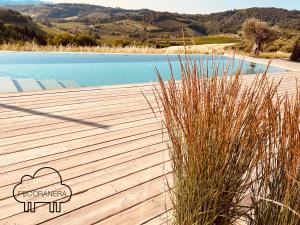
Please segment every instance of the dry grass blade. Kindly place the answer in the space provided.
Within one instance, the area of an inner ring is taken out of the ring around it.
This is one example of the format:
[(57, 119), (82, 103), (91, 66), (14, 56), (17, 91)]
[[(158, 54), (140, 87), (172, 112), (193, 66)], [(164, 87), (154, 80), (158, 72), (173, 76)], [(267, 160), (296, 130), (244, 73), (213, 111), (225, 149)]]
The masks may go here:
[(229, 224), (236, 220), (244, 213), (245, 209), (239, 205), (243, 198), (242, 194), (248, 189), (251, 176), (248, 169), (255, 165), (259, 143), (255, 132), (259, 127), (259, 113), (263, 100), (260, 105), (253, 100), (257, 87), (242, 91), (239, 73), (234, 78), (224, 74), (219, 78), (218, 63), (213, 63), (212, 74), (210, 78), (199, 73), (199, 71), (206, 71), (195, 63), (191, 66), (187, 61), (184, 65), (181, 61), (182, 82), (178, 86), (173, 78), (166, 84), (158, 75), (162, 91), (158, 93), (158, 97), (163, 106), (166, 127), (173, 145), (172, 156), (175, 174), (175, 188), (173, 193), (176, 224), (212, 224), (216, 223)]
[(267, 126), (268, 133), (266, 141), (264, 145), (264, 156), (256, 169), (256, 173), (259, 178), (252, 188), (253, 197), (252, 200), (253, 214), (250, 215), (249, 224), (292, 225), (300, 224), (300, 135), (300, 93), (298, 88), (298, 93), (293, 98), (286, 95), (281, 98), (277, 98), (273, 103), (269, 105), (269, 116), (265, 118)]
[[(292, 153), (300, 155), (296, 150), (299, 140), (295, 135), (298, 131), (294, 125), (300, 120), (295, 118), (299, 113), (299, 102), (292, 106), (286, 99), (283, 116), (281, 119), (282, 98), (277, 94), (278, 84), (268, 78), (267, 74), (256, 75), (252, 84), (247, 86), (243, 82), (243, 77), (240, 73), (240, 68), (234, 70), (228, 68), (233, 67), (234, 60), (230, 60), (221, 70), (220, 60), (213, 56), (212, 69), (205, 66), (203, 60), (191, 62), (187, 56), (185, 62), (180, 61), (181, 65), (181, 80), (178, 84), (173, 77), (167, 82), (163, 81), (162, 77), (157, 71), (160, 88), (155, 89), (157, 101), (162, 107), (162, 112), (164, 116), (164, 124), (172, 144), (171, 153), (174, 171), (174, 186), (171, 191), (175, 224), (183, 225), (198, 224), (232, 224), (239, 219), (244, 218), (253, 213), (253, 207), (260, 207), (256, 202), (246, 205), (251, 187), (258, 186), (260, 191), (265, 188), (258, 185), (263, 179), (270, 180), (271, 166), (272, 161), (266, 154), (270, 150), (273, 157), (275, 148), (267, 148), (275, 142), (280, 135), (272, 136), (280, 126), (281, 132), (287, 133), (290, 139), (289, 143), (293, 148)], [(295, 181), (296, 169), (288, 167), (283, 171), (295, 171), (287, 173), (294, 178), (287, 181), (295, 186), (299, 180)], [(299, 165), (295, 157), (289, 158), (289, 164)], [(275, 121), (283, 119), (287, 122), (285, 126), (281, 126)], [(280, 202), (284, 203), (289, 200), (285, 196)], [(279, 144), (283, 146), (287, 142), (282, 140)], [(295, 200), (290, 191), (288, 196)], [(255, 196), (259, 196), (259, 192), (254, 192)], [(269, 169), (263, 174), (265, 167)], [(261, 199), (267, 196), (261, 195)], [(251, 218), (257, 218), (253, 214)]]

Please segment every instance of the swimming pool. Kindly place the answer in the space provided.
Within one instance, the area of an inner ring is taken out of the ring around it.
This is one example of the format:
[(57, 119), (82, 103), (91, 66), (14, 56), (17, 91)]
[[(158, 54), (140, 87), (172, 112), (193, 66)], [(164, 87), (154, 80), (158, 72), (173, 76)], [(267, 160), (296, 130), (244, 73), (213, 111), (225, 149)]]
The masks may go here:
[[(51, 79), (58, 80), (73, 80), (82, 86), (90, 86), (107, 85), (141, 83), (158, 81), (155, 72), (155, 66), (160, 72), (165, 80), (170, 78), (170, 70), (168, 60), (171, 62), (176, 79), (180, 79), (180, 69), (179, 60), (177, 55), (144, 55), (122, 54), (102, 54), (80, 53), (43, 53), (21, 52), (2, 52), (0, 55), (0, 76), (15, 78)], [(246, 74), (255, 74), (260, 71), (261, 72), (266, 69), (266, 65), (257, 64), (251, 66), (250, 62), (245, 61), (243, 64), (242, 72)], [(211, 66), (211, 56), (203, 55), (191, 55), (191, 59), (199, 60), (201, 56)], [(268, 72), (280, 72), (285, 70), (275, 67), (270, 67)], [(236, 68), (239, 63), (236, 59), (234, 66)], [(227, 57), (222, 57), (225, 63)], [(223, 63), (219, 65), (222, 67)]]

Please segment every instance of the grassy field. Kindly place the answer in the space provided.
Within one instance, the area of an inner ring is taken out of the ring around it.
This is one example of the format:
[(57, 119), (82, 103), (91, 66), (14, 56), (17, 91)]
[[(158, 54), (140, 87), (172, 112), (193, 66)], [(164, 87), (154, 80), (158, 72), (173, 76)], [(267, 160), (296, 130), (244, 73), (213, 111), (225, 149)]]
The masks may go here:
[(193, 43), (197, 45), (208, 44), (217, 44), (232, 43), (236, 43), (240, 41), (239, 39), (234, 37), (228, 36), (219, 35), (215, 35), (213, 36), (209, 36), (193, 37), (192, 39)]
[(156, 38), (148, 39), (148, 43), (163, 47), (178, 46), (183, 46), (184, 44), (189, 45), (193, 45), (193, 43), (190, 37), (186, 37), (183, 41), (183, 38)]
[(67, 33), (66, 32), (59, 29), (53, 27), (51, 28), (42, 24), (38, 23), (38, 27), (43, 31), (51, 35), (55, 35), (63, 33)]
[(65, 22), (63, 23), (52, 23), (53, 26), (59, 29), (70, 29), (77, 28), (82, 29), (86, 27), (84, 24), (85, 23), (77, 22)]

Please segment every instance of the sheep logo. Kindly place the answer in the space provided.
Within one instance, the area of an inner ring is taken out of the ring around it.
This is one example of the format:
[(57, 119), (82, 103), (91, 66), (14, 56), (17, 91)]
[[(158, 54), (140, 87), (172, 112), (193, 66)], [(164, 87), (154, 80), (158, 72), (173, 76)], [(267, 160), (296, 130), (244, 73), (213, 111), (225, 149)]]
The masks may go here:
[(53, 168), (49, 167), (43, 167), (36, 171), (33, 176), (27, 175), (23, 176), (20, 183), (15, 186), (13, 190), (13, 195), (16, 201), (24, 204), (24, 212), (35, 212), (36, 204), (38, 203), (42, 204), (45, 203), (49, 204), (49, 212), (53, 213), (56, 212), (61, 212), (61, 203), (67, 202), (71, 199), (72, 193), (71, 189), (69, 186), (62, 183), (62, 178), (58, 171)]

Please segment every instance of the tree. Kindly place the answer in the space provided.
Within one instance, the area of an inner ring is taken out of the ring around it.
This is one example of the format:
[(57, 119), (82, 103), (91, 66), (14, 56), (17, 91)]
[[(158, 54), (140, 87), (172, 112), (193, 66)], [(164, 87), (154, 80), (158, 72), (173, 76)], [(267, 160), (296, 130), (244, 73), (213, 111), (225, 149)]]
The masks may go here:
[(292, 51), (291, 58), (292, 61), (300, 61), (300, 39), (299, 37), (297, 41), (296, 41)]
[(277, 39), (277, 32), (274, 28), (270, 27), (267, 23), (254, 18), (245, 21), (242, 26), (242, 33), (245, 39), (249, 40), (253, 45), (252, 49), (254, 54), (257, 55), (262, 51), (264, 45), (268, 44), (272, 42)]

